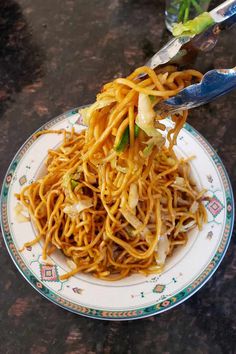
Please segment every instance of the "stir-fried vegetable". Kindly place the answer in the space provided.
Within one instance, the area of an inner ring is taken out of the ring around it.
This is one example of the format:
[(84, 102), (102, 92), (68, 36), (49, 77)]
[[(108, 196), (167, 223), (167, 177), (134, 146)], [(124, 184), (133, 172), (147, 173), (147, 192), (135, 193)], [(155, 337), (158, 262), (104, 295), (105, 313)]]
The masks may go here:
[(129, 191), (128, 203), (131, 209), (135, 209), (138, 203), (139, 197), (137, 184), (135, 183), (131, 183)]
[(196, 224), (196, 222), (197, 221), (193, 220), (184, 225), (182, 225), (181, 229), (178, 231), (182, 232), (186, 232), (193, 228)]
[(192, 20), (190, 20), (184, 23), (181, 22), (174, 25), (173, 27), (172, 34), (175, 36), (190, 36), (198, 34), (202, 32), (214, 23), (213, 19), (208, 12), (204, 12)]
[[(137, 230), (143, 227), (143, 223), (130, 211), (127, 208), (123, 207), (119, 209), (120, 210), (123, 216), (134, 229)], [(150, 235), (150, 230), (145, 226), (143, 230), (140, 232), (141, 236), (145, 238), (146, 236)]]
[(136, 123), (147, 135), (151, 137), (156, 136), (160, 134), (156, 129), (154, 126), (154, 122), (156, 115), (155, 111), (153, 109), (151, 101), (149, 96), (145, 94), (141, 93), (139, 94), (138, 105), (138, 113), (136, 119)]
[(63, 188), (68, 189), (68, 187), (71, 181), (71, 177), (72, 178), (70, 173), (66, 173), (63, 177), (63, 179), (62, 184)]
[(117, 152), (121, 152), (124, 151), (127, 146), (129, 142), (129, 127), (127, 127), (124, 132), (119, 142), (114, 148)]
[(165, 140), (162, 135), (155, 127), (155, 120), (156, 114), (152, 106), (152, 97), (142, 93), (139, 94), (138, 107), (138, 112), (136, 120), (136, 124), (151, 138), (146, 142), (147, 146), (143, 151), (143, 155), (146, 157), (150, 155), (154, 146), (158, 146), (159, 147), (163, 145)]
[(150, 95), (149, 94), (149, 98), (152, 104), (153, 102), (154, 104), (154, 102), (156, 98), (156, 96)]
[(76, 264), (70, 259), (67, 259), (66, 262), (69, 268), (72, 270), (77, 268)]
[(62, 183), (63, 187), (67, 190), (71, 185), (72, 192), (78, 184), (79, 183), (77, 179), (78, 179), (78, 175), (80, 174), (77, 173), (73, 174), (73, 175), (69, 173), (66, 173), (63, 178), (63, 182)]
[(97, 101), (88, 107), (87, 107), (80, 109), (79, 113), (80, 113), (83, 119), (83, 123), (86, 125), (89, 125), (89, 121), (91, 116), (94, 111), (105, 107), (115, 102), (115, 99), (113, 98), (105, 98), (107, 99), (102, 99)]
[(71, 217), (73, 218), (79, 215), (82, 211), (91, 207), (92, 205), (93, 207), (93, 203), (91, 198), (86, 199), (82, 200), (75, 204), (71, 205), (69, 205), (65, 206), (63, 210), (65, 214), (67, 214)]
[(171, 157), (168, 157), (164, 154), (162, 154), (161, 157), (162, 161), (166, 162), (164, 163), (170, 166), (174, 166), (176, 164), (176, 160)]
[(158, 265), (164, 265), (165, 261), (166, 258), (169, 252), (170, 247), (170, 243), (168, 239), (167, 235), (162, 235), (164, 236), (160, 236), (157, 246), (157, 252), (156, 261)]
[(194, 201), (191, 206), (190, 208), (190, 212), (192, 213), (196, 213), (199, 207), (199, 203), (196, 201)]
[(71, 186), (72, 190), (74, 190), (76, 186), (77, 186), (79, 182), (73, 179), (71, 179)]
[(165, 139), (157, 130), (158, 135), (155, 136), (151, 138), (146, 142), (147, 145), (148, 146), (144, 148), (143, 153), (144, 157), (148, 157), (151, 153), (155, 145), (156, 146), (159, 148), (165, 143)]
[(151, 153), (154, 146), (154, 143), (150, 143), (149, 145), (144, 148), (143, 153), (144, 157), (148, 157)]
[(177, 186), (184, 187), (185, 185), (185, 181), (183, 177), (181, 177), (177, 176), (175, 179), (174, 184), (179, 185)]
[[(115, 151), (120, 152), (124, 151), (128, 145), (129, 143), (130, 138), (129, 125), (125, 130), (118, 144), (114, 147)], [(137, 138), (139, 133), (139, 128), (135, 123), (134, 130), (134, 134), (135, 138)]]

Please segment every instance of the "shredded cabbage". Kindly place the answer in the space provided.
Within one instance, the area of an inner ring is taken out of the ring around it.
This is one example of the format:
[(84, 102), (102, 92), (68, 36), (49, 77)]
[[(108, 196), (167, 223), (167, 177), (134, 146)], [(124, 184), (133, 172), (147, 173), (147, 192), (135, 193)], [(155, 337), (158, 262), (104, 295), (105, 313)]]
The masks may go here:
[(139, 197), (138, 192), (138, 188), (136, 183), (131, 183), (129, 191), (128, 203), (131, 209), (135, 209), (138, 203)]
[(92, 206), (93, 206), (92, 200), (93, 199), (90, 198), (82, 200), (77, 203), (72, 205), (68, 205), (64, 207), (63, 211), (71, 217), (75, 217), (79, 215), (81, 211), (82, 211), (91, 207)]
[(134, 237), (133, 233), (134, 229), (129, 225), (128, 225), (124, 228), (128, 235), (132, 237), (133, 235)]
[[(137, 217), (126, 208), (124, 207), (120, 208), (120, 210), (124, 217), (135, 230), (137, 230), (143, 227), (143, 224)], [(140, 232), (141, 236), (145, 238), (148, 235), (150, 235), (150, 230), (146, 227), (144, 227), (144, 229)]]
[(153, 137), (146, 142), (144, 143), (147, 144), (147, 148), (146, 146), (143, 151), (143, 155), (144, 157), (148, 157), (151, 153), (154, 147), (155, 146), (159, 147), (159, 148), (164, 145), (165, 141), (165, 139), (158, 131), (159, 135)]
[(71, 184), (71, 175), (70, 173), (66, 173), (63, 177), (62, 184), (63, 188), (68, 189), (69, 187), (70, 182)]
[(185, 225), (182, 226), (180, 230), (180, 232), (186, 232), (193, 228), (196, 224), (195, 220), (193, 220), (191, 221)]
[(67, 262), (68, 267), (72, 270), (76, 269), (77, 267), (75, 263), (70, 259), (67, 259), (66, 264)]
[(190, 208), (190, 212), (193, 213), (197, 212), (199, 205), (200, 204), (196, 201), (194, 201), (191, 206)]
[(174, 166), (176, 163), (175, 159), (171, 157), (167, 157), (165, 154), (161, 154), (161, 158), (166, 164), (170, 166)]
[(116, 166), (117, 171), (121, 171), (119, 172), (126, 174), (128, 171), (127, 167), (124, 167), (117, 165)]
[(148, 95), (141, 93), (139, 94), (138, 105), (138, 113), (136, 119), (136, 123), (148, 136), (152, 137), (162, 135), (155, 129), (154, 124), (154, 120), (156, 116), (156, 114), (153, 109), (151, 101)]
[(180, 187), (184, 187), (185, 183), (185, 181), (183, 177), (181, 177), (177, 176), (175, 179), (174, 184), (180, 186)]
[(170, 248), (170, 243), (168, 239), (167, 235), (164, 235), (160, 236), (157, 246), (156, 253), (156, 261), (158, 265), (164, 265), (165, 261), (166, 258), (169, 252)]
[(148, 157), (151, 153), (153, 149), (154, 145), (154, 143), (150, 143), (146, 148), (145, 146), (145, 150), (144, 148), (143, 153), (144, 157)]
[(91, 116), (94, 111), (105, 107), (116, 101), (116, 99), (114, 98), (105, 98), (107, 99), (102, 99), (98, 101), (97, 101), (88, 107), (80, 109), (79, 112), (83, 119), (83, 123), (86, 125), (89, 125), (89, 121)]

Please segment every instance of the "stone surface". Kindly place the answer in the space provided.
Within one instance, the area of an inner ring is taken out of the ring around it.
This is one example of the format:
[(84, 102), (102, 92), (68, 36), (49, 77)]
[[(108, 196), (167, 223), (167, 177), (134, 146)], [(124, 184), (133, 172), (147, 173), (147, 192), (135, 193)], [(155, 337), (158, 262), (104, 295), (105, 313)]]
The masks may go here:
[[(144, 63), (169, 37), (164, 28), (164, 1), (156, 0), (19, 0), (1, 0), (0, 7), (0, 117), (1, 137), (0, 142), (1, 164), (0, 174), (2, 180), (13, 155), (29, 135), (45, 122), (68, 109), (94, 101), (96, 93), (105, 82), (117, 76), (123, 76)], [(185, 303), (161, 315), (142, 320), (129, 322), (105, 322), (84, 318), (68, 312), (54, 305), (42, 297), (23, 279), (9, 257), (1, 236), (0, 241), (1, 256), (0, 261), (0, 352), (6, 354), (28, 353), (32, 354), (57, 353), (75, 354), (110, 353), (184, 353), (236, 353), (236, 305), (235, 301), (236, 245), (234, 234), (228, 251), (220, 267), (212, 278), (201, 290)], [(236, 94), (233, 92), (212, 103), (192, 111), (188, 121), (206, 137), (220, 155), (227, 169), (234, 187), (236, 186), (236, 141), (235, 137), (236, 125)], [(196, 60), (195, 67), (200, 68), (203, 72), (212, 68), (228, 68), (236, 65), (236, 28), (222, 35), (215, 49)]]

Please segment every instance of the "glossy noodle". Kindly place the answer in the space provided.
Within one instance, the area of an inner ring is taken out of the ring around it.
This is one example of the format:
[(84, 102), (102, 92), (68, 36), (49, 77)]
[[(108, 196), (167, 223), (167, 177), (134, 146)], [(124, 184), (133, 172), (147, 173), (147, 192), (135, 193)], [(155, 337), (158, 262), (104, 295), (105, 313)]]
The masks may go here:
[[(96, 103), (80, 111), (87, 128), (78, 133), (74, 130), (70, 132), (62, 131), (41, 131), (38, 135), (49, 133), (63, 134), (63, 141), (57, 149), (49, 150), (46, 163), (47, 171), (45, 175), (23, 189), (17, 197), (20, 202), (27, 210), (32, 221), (35, 225), (38, 233), (35, 239), (24, 245), (29, 246), (43, 240), (42, 258), (46, 261), (48, 256), (58, 249), (65, 254), (70, 271), (61, 276), (61, 281), (79, 272), (89, 273), (98, 278), (108, 280), (117, 280), (134, 273), (148, 274), (162, 272), (167, 256), (171, 255), (175, 248), (186, 244), (189, 230), (195, 227), (201, 228), (206, 219), (206, 213), (203, 203), (204, 191), (198, 191), (194, 182), (191, 178), (189, 160), (177, 158), (172, 147), (176, 144), (178, 134), (187, 118), (187, 112), (172, 116), (173, 128), (167, 132), (162, 116), (157, 114), (153, 108), (161, 101), (176, 94), (179, 90), (201, 79), (202, 75), (194, 70), (177, 71), (174, 66), (168, 66), (156, 72), (146, 67), (139, 68), (126, 78), (117, 79), (105, 85), (97, 96)], [(137, 79), (140, 73), (147, 74), (143, 79)]]

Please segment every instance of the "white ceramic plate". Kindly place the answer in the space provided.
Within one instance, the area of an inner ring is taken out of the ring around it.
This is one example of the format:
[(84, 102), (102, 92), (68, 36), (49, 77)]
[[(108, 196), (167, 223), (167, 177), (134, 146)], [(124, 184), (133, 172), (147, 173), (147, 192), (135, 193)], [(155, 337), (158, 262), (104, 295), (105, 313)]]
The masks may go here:
[[(31, 240), (35, 237), (35, 232), (31, 223), (18, 223), (15, 218), (14, 208), (17, 202), (14, 196), (24, 186), (34, 180), (42, 168), (48, 150), (58, 145), (63, 138), (58, 134), (43, 135), (36, 140), (33, 135), (29, 138), (15, 156), (8, 170), (3, 184), (1, 200), (2, 232), (9, 252), (18, 269), (29, 283), (44, 296), (56, 304), (76, 313), (95, 318), (106, 319), (135, 319), (157, 314), (171, 308), (184, 301), (204, 285), (218, 267), (225, 253), (229, 243), (232, 231), (234, 214), (234, 205), (232, 191), (227, 174), (221, 161), (213, 149), (199, 133), (187, 124), (179, 135), (176, 153), (180, 156), (196, 156), (191, 165), (193, 176), (200, 188), (206, 188), (211, 199), (206, 205), (208, 216), (208, 223), (204, 225), (202, 231), (194, 230), (189, 233), (189, 240), (186, 246), (176, 249), (173, 256), (169, 258), (164, 271), (161, 275), (151, 275), (147, 277), (139, 275), (134, 275), (122, 280), (114, 282), (108, 282), (96, 279), (89, 275), (79, 274), (61, 282), (58, 276), (70, 270), (67, 266), (65, 256), (59, 252), (51, 256), (52, 266), (45, 265), (42, 261), (42, 244), (38, 244), (23, 251), (19, 252), (24, 243)], [(78, 131), (84, 128), (80, 124), (80, 118), (77, 108), (56, 118), (39, 129), (70, 129), (74, 125)], [(167, 129), (172, 126), (171, 121), (166, 120)]]

